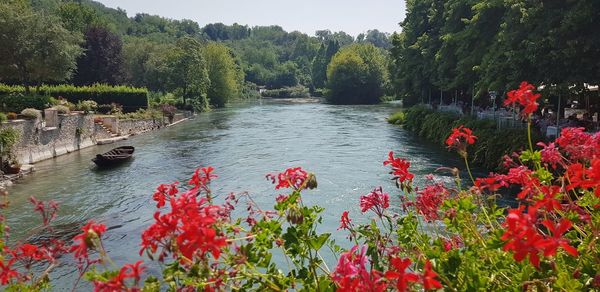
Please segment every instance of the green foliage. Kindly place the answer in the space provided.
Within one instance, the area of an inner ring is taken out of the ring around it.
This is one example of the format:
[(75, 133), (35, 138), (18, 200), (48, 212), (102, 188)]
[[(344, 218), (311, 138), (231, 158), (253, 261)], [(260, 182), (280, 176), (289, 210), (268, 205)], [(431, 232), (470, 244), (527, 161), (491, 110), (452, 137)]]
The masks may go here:
[(43, 82), (61, 82), (70, 77), (76, 65), (76, 58), (81, 54), (82, 50), (79, 45), (81, 38), (81, 34), (70, 32), (61, 26), (61, 22), (55, 16), (42, 12), (35, 12), (23, 1), (3, 1), (0, 5), (0, 60), (0, 80), (7, 80), (24, 84), (28, 90), (30, 85), (38, 85)]
[(83, 46), (85, 54), (79, 57), (77, 61), (77, 70), (74, 75), (73, 80), (76, 85), (90, 85), (96, 83), (101, 83), (113, 85), (120, 84), (122, 80), (123, 70), (122, 42), (119, 36), (102, 27), (91, 27), (85, 31), (85, 42)]
[(287, 87), (278, 89), (266, 90), (260, 94), (264, 97), (279, 98), (303, 98), (311, 96), (307, 87), (301, 86), (296, 86), (294, 87)]
[(161, 120), (163, 116), (163, 114), (160, 110), (152, 109), (138, 109), (138, 110), (134, 112), (124, 113), (116, 113), (115, 115), (121, 120), (146, 120), (148, 119)]
[(0, 123), (3, 123), (7, 121), (8, 119), (7, 115), (3, 113), (0, 113)]
[(243, 80), (243, 72), (237, 65), (233, 57), (229, 48), (222, 44), (212, 42), (205, 46), (203, 50), (207, 65), (208, 76), (210, 81), (210, 84), (207, 90), (207, 96), (211, 105), (218, 107), (223, 107), (229, 101), (237, 98), (240, 92)]
[(14, 146), (18, 141), (20, 137), (19, 132), (15, 129), (10, 127), (0, 128), (0, 143), (2, 151), (0, 152), (0, 156), (3, 160), (11, 156), (12, 151)]
[[(591, 16), (600, 14), (600, 2), (592, 0), (574, 1), (555, 1), (547, 4), (537, 1), (457, 0), (425, 0), (421, 1), (407, 1), (406, 18), (401, 24), (403, 32), (392, 36), (392, 79), (396, 94), (405, 100), (406, 105), (429, 99), (431, 92), (458, 93), (458, 98), (470, 103), (471, 92), (480, 97), (492, 90), (502, 92), (514, 87), (519, 80), (527, 80), (534, 84), (555, 84), (564, 88), (577, 84), (589, 83), (595, 84), (600, 77), (600, 50), (591, 48), (600, 48), (600, 38), (592, 32), (591, 28), (600, 26), (600, 18)], [(571, 94), (576, 93), (578, 89), (571, 87)]]
[[(434, 112), (427, 108), (422, 106), (415, 106), (405, 110), (403, 127), (430, 141), (441, 145), (445, 145), (445, 141), (452, 129), (461, 125), (472, 129), (478, 138), (474, 145), (469, 146), (470, 159), (476, 165), (492, 170), (501, 169), (502, 156), (524, 149), (528, 142), (527, 136), (522, 129), (497, 129), (494, 121), (488, 120), (479, 120), (469, 117), (460, 117), (454, 114), (441, 112)], [(541, 134), (533, 132), (535, 140), (539, 140)]]
[(24, 94), (24, 87), (14, 87), (20, 90), (15, 92), (9, 91), (5, 91), (8, 87), (0, 85), (0, 111), (7, 112), (20, 112), (26, 108), (30, 108), (43, 109), (48, 107), (51, 105), (50, 96), (40, 95)]
[(356, 44), (341, 49), (332, 59), (327, 69), (327, 100), (332, 103), (337, 104), (367, 104), (378, 103), (384, 92), (384, 84), (387, 79), (387, 72), (385, 64), (385, 58), (382, 52), (377, 48), (371, 44)]
[(51, 108), (55, 109), (60, 114), (69, 114), (70, 112), (70, 108), (64, 105), (56, 105)]
[(41, 111), (33, 108), (27, 108), (23, 110), (22, 109), (21, 114), (22, 116), (27, 119), (37, 119), (41, 118)]
[(88, 113), (97, 109), (98, 108), (98, 104), (96, 101), (90, 100), (79, 100), (75, 107), (76, 110), (83, 111), (86, 113)]
[(339, 48), (339, 44), (334, 40), (330, 40), (326, 46), (322, 44), (317, 54), (312, 62), (312, 83), (315, 88), (321, 88), (325, 87), (327, 79), (327, 68), (333, 56), (338, 52)]
[(90, 86), (59, 85), (55, 86), (44, 85), (39, 87), (35, 90), (40, 96), (22, 96), (26, 89), (21, 86), (12, 86), (0, 85), (0, 98), (5, 101), (7, 105), (4, 111), (20, 111), (15, 109), (25, 104), (33, 104), (32, 108), (44, 109), (50, 102), (49, 96), (56, 97), (62, 97), (73, 103), (86, 100), (92, 100), (99, 104), (119, 103), (126, 111), (134, 111), (140, 108), (146, 108), (148, 105), (148, 91), (144, 88), (136, 88), (125, 86), (112, 86), (104, 84), (95, 84)]
[(406, 115), (404, 111), (400, 111), (393, 114), (389, 117), (387, 119), (388, 123), (397, 125), (401, 125), (405, 123), (406, 119)]

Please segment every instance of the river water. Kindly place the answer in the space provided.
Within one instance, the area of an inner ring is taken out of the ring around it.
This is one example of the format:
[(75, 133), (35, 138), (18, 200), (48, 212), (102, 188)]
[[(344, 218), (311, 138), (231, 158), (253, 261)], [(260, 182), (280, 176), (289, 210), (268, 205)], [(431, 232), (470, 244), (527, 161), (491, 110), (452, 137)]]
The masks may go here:
[[(391, 104), (368, 106), (336, 106), (313, 102), (293, 102), (281, 100), (261, 100), (232, 105), (227, 108), (201, 114), (193, 120), (171, 127), (133, 137), (123, 143), (94, 147), (36, 164), (36, 174), (27, 177), (9, 189), (11, 205), (6, 214), (13, 238), (20, 239), (30, 236), (34, 227), (40, 225), (40, 219), (28, 202), (30, 195), (42, 200), (55, 200), (61, 204), (56, 229), (68, 236), (78, 232), (78, 228), (91, 219), (105, 223), (109, 228), (104, 241), (106, 249), (117, 264), (137, 262), (141, 231), (152, 223), (155, 204), (151, 199), (154, 190), (159, 184), (188, 180), (196, 167), (213, 165), (219, 178), (214, 181), (212, 188), (216, 194), (248, 191), (259, 204), (267, 208), (273, 205), (277, 192), (265, 178), (265, 174), (283, 170), (288, 167), (299, 166), (317, 174), (318, 188), (302, 195), (307, 204), (319, 204), (325, 208), (322, 229), (330, 231), (339, 243), (348, 244), (344, 232), (336, 232), (341, 212), (349, 210), (354, 222), (367, 222), (369, 214), (360, 215), (359, 196), (381, 185), (393, 198), (397, 192), (387, 170), (382, 164), (390, 150), (411, 161), (417, 184), (422, 184), (424, 175), (434, 172), (439, 166), (460, 166), (460, 160), (441, 147), (430, 145), (398, 127), (386, 123), (385, 118), (398, 108)], [(132, 145), (136, 147), (134, 161), (110, 171), (97, 171), (90, 160), (96, 155), (119, 145)], [(74, 262), (69, 258), (63, 258), (63, 264), (51, 275), (58, 288), (71, 287), (76, 275)], [(441, 179), (451, 181), (449, 174), (440, 174)]]

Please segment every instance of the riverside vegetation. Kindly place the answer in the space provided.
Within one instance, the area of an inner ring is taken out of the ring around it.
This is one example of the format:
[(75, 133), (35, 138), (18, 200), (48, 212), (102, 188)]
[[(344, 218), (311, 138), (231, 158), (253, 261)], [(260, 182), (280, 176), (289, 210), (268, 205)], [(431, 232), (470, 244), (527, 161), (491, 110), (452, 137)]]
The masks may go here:
[[(344, 249), (329, 238), (332, 231), (320, 228), (322, 207), (303, 204), (304, 192), (317, 187), (316, 175), (297, 167), (266, 176), (280, 194), (276, 197), (273, 209), (261, 209), (247, 193), (231, 193), (218, 203), (209, 183), (217, 178), (212, 167), (198, 168), (187, 184), (174, 183), (160, 185), (152, 196), (157, 208), (150, 226), (142, 233), (140, 253), (162, 264), (162, 275), (146, 275), (143, 261), (116, 267), (103, 247), (102, 239), (108, 232), (105, 225), (89, 221), (71, 243), (53, 239), (37, 244), (23, 243), (8, 246), (2, 235), (3, 248), (0, 269), (0, 282), (13, 290), (51, 288), (48, 275), (59, 259), (69, 253), (75, 257), (82, 277), (92, 282), (96, 291), (158, 291), (162, 287), (174, 290), (269, 290), (280, 291), (289, 289), (326, 291), (449, 290), (589, 290), (600, 288), (599, 261), (600, 252), (595, 234), (599, 233), (600, 177), (600, 136), (588, 134), (577, 128), (565, 128), (558, 139), (536, 151), (529, 131), (531, 113), (536, 110), (538, 95), (525, 85), (512, 92), (508, 101), (522, 107), (523, 118), (529, 122), (527, 149), (504, 162), (508, 170), (505, 174), (492, 173), (488, 177), (474, 178), (469, 167), (469, 146), (478, 143), (477, 132), (461, 125), (452, 130), (444, 143), (465, 161), (465, 170), (450, 169), (456, 178), (450, 186), (428, 175), (425, 186), (416, 186), (410, 168), (411, 162), (390, 153), (384, 162), (397, 184), (398, 199), (394, 208), (389, 194), (379, 187), (361, 197), (357, 203), (363, 213), (370, 217), (367, 224), (356, 224), (346, 211), (341, 214), (339, 230), (346, 231), (353, 248)], [(32, 203), (41, 216), (42, 227), (50, 232), (58, 205), (54, 202), (45, 203), (32, 198)], [(496, 191), (508, 187), (519, 188), (516, 207), (499, 208), (494, 201)], [(330, 268), (321, 256), (326, 249), (337, 256), (337, 265)], [(276, 253), (285, 258), (287, 267), (279, 266), (273, 258)], [(240, 205), (244, 205), (241, 217), (236, 216)], [(474, 187), (465, 188), (465, 180), (470, 181)], [(2, 230), (6, 235), (6, 224), (1, 224)]]

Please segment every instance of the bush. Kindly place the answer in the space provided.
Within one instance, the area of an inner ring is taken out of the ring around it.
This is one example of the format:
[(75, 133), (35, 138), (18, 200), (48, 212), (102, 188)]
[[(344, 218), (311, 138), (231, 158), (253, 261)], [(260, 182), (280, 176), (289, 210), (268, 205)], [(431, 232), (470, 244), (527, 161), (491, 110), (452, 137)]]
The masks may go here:
[(307, 87), (301, 86), (296, 86), (294, 87), (288, 87), (277, 89), (266, 90), (260, 94), (264, 97), (279, 98), (303, 98), (311, 96)]
[(5, 159), (9, 156), (11, 156), (12, 150), (13, 147), (18, 140), (20, 136), (18, 131), (10, 127), (8, 127), (0, 129), (0, 144), (3, 146), (1, 150), (0, 155), (3, 158), (1, 159)]
[[(92, 100), (100, 104), (104, 104), (117, 103), (123, 106), (125, 112), (132, 112), (138, 109), (148, 107), (148, 91), (144, 88), (137, 88), (125, 86), (113, 86), (102, 84), (95, 84), (90, 86), (84, 86), (62, 85), (51, 86), (45, 85), (33, 90), (37, 90), (37, 95), (45, 95), (64, 98), (74, 103), (84, 100)], [(21, 86), (14, 86), (0, 85), (0, 95), (18, 93), (22, 94), (26, 90)]]
[[(472, 129), (479, 138), (477, 143), (469, 147), (470, 158), (474, 165), (480, 166), (490, 170), (496, 170), (500, 169), (503, 156), (523, 149), (528, 140), (525, 132), (521, 129), (505, 129), (497, 130), (495, 121), (487, 120), (479, 120), (466, 116), (462, 117), (455, 114), (443, 112), (435, 112), (423, 106), (415, 106), (408, 109), (404, 112), (404, 118), (403, 127), (408, 130), (436, 144), (443, 145), (451, 129), (460, 125), (464, 125)], [(537, 140), (541, 139), (542, 135), (536, 131), (532, 132), (533, 138)]]
[(387, 118), (388, 123), (398, 125), (400, 125), (404, 123), (406, 118), (406, 114), (402, 111), (392, 114), (390, 117)]
[(0, 92), (0, 111), (5, 112), (20, 112), (27, 108), (33, 108), (41, 110), (47, 108), (52, 105), (50, 96), (32, 95), (26, 95), (22, 93), (16, 93), (4, 94)]
[(0, 113), (0, 123), (6, 122), (8, 119), (6, 114), (2, 113)]
[(113, 107), (109, 104), (101, 104), (100, 106), (99, 104), (96, 110), (96, 111), (101, 114), (110, 114)]
[(68, 106), (62, 105), (56, 105), (51, 108), (55, 109), (60, 114), (69, 114), (70, 112), (70, 110)]
[(98, 108), (98, 104), (95, 101), (91, 100), (81, 100), (83, 101), (79, 101), (75, 107), (76, 109), (80, 111), (85, 111), (83, 112), (88, 113), (97, 109)]
[(32, 108), (27, 108), (22, 111), (21, 110), (21, 114), (24, 118), (29, 119), (36, 119), (41, 118), (41, 114), (39, 110)]

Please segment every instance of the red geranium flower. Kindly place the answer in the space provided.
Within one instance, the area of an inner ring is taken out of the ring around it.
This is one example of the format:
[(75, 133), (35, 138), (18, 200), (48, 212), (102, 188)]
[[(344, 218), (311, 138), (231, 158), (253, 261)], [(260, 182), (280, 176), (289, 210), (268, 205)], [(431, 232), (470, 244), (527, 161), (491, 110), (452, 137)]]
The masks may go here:
[(424, 272), (422, 276), (424, 290), (429, 290), (440, 289), (443, 287), (441, 283), (436, 279), (438, 275), (432, 270), (432, 266), (431, 261), (427, 260), (424, 267)]
[(518, 105), (523, 107), (521, 114), (524, 118), (528, 118), (532, 113), (536, 111), (539, 105), (536, 100), (542, 95), (532, 92), (535, 90), (535, 86), (525, 81), (523, 81), (520, 85), (519, 89), (511, 91), (507, 93), (507, 98), (504, 103), (505, 107), (506, 106)]
[(360, 202), (361, 212), (365, 212), (369, 210), (374, 211), (377, 215), (381, 217), (385, 209), (389, 208), (389, 195), (383, 192), (381, 187), (376, 187), (373, 191), (366, 195), (360, 197)]
[(451, 134), (446, 140), (446, 144), (449, 149), (456, 149), (462, 156), (466, 155), (466, 149), (468, 145), (474, 144), (477, 138), (473, 133), (471, 129), (467, 128), (461, 125), (457, 128), (453, 128)]
[(308, 177), (308, 173), (300, 167), (294, 168), (288, 168), (283, 172), (276, 175), (274, 174), (267, 174), (266, 178), (272, 181), (272, 183), (276, 185), (275, 189), (286, 188), (292, 188), (297, 189), (301, 187), (304, 183)]
[(338, 230), (343, 229), (350, 229), (351, 224), (351, 220), (348, 215), (349, 213), (348, 211), (344, 211), (340, 219), (340, 225), (338, 228)]
[(97, 248), (95, 241), (100, 239), (102, 235), (106, 230), (106, 226), (103, 224), (97, 224), (93, 221), (89, 221), (86, 225), (81, 228), (82, 233), (74, 237), (74, 241), (79, 241), (80, 242), (72, 246), (70, 251), (74, 253), (75, 257), (80, 261), (86, 260), (89, 261), (87, 250)]
[(403, 259), (394, 257), (390, 259), (391, 268), (385, 273), (385, 277), (389, 280), (392, 280), (396, 282), (395, 286), (398, 292), (407, 291), (409, 283), (414, 283), (419, 281), (419, 275), (405, 271), (411, 266), (411, 261), (409, 258)]
[(388, 159), (382, 163), (385, 166), (390, 165), (392, 169), (391, 174), (395, 176), (395, 177), (399, 183), (403, 183), (406, 181), (410, 181), (414, 178), (413, 174), (409, 172), (410, 162), (400, 158), (395, 158), (393, 151), (390, 151), (388, 155)]

